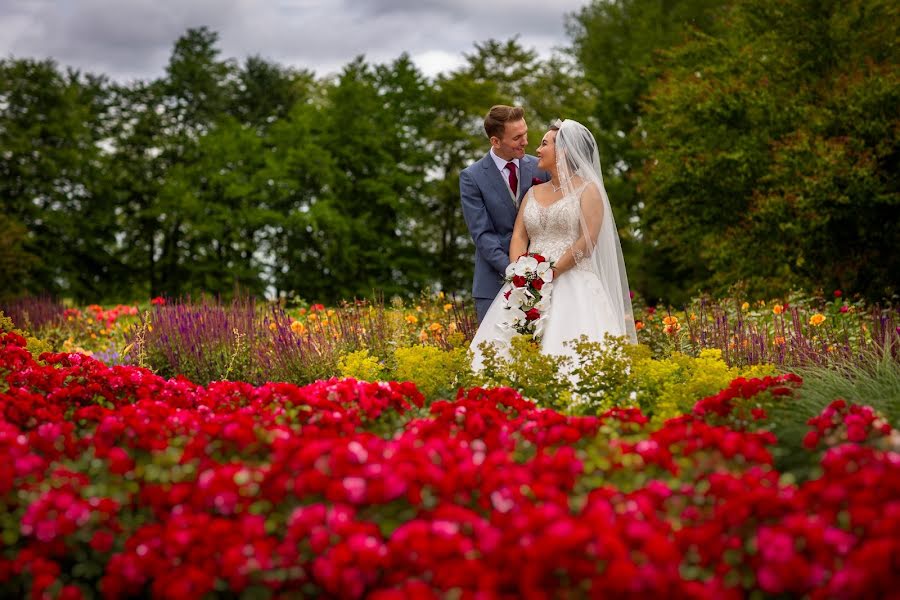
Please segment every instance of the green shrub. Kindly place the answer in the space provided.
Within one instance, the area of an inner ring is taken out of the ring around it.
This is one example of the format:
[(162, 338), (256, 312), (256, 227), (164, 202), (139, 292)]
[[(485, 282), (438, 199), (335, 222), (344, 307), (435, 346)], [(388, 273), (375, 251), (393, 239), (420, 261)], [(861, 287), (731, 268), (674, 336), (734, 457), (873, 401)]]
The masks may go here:
[(384, 379), (384, 365), (379, 360), (377, 356), (372, 356), (369, 352), (366, 348), (342, 355), (338, 361), (338, 368), (341, 377), (350, 377), (360, 380), (372, 382), (373, 381), (379, 381)]
[(476, 383), (483, 387), (493, 387), (502, 386), (514, 388), (525, 397), (532, 400), (545, 407), (561, 410), (570, 405), (572, 400), (572, 395), (569, 382), (565, 374), (570, 365), (567, 359), (541, 353), (539, 346), (533, 342), (529, 336), (514, 336), (511, 343), (509, 360), (500, 355), (496, 347), (486, 341), (480, 347), (483, 357), (483, 368), (475, 377)]
[(52, 352), (54, 348), (48, 343), (31, 335), (27, 332), (16, 328), (11, 318), (7, 316), (0, 310), (0, 332), (13, 332), (25, 338), (27, 343), (26, 348), (36, 359), (44, 352)]
[(676, 352), (666, 359), (653, 359), (651, 348), (641, 345), (630, 345), (620, 338), (607, 337), (604, 343), (590, 342), (583, 339), (573, 344), (576, 355), (574, 372), (578, 381), (569, 403), (563, 408), (566, 412), (583, 415), (599, 414), (613, 407), (637, 406), (646, 415), (658, 422), (690, 411), (699, 399), (717, 393), (737, 377), (757, 377), (774, 373), (774, 366), (763, 365), (741, 368), (728, 366), (717, 349), (702, 350), (697, 358)]
[(472, 383), (471, 356), (466, 347), (455, 347), (445, 350), (429, 344), (397, 348), (394, 352), (396, 364), (394, 378), (399, 381), (413, 381), (426, 399), (433, 400), (439, 398), (455, 398), (457, 390), (461, 387), (469, 387)]

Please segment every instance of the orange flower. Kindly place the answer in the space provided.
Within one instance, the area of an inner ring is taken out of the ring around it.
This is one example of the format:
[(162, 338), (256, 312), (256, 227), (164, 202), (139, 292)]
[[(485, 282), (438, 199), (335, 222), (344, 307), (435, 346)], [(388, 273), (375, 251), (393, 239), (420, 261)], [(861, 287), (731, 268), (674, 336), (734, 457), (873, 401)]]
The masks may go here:
[(826, 319), (826, 317), (820, 313), (816, 313), (810, 317), (809, 323), (813, 326), (818, 326), (822, 324)]
[(643, 330), (645, 326), (643, 322), (639, 320), (635, 322), (635, 329), (638, 331)]
[(406, 321), (410, 324), (414, 324), (418, 323), (418, 318), (414, 315), (410, 314), (405, 317)]
[(776, 336), (774, 339), (774, 343), (779, 346), (784, 345), (786, 341), (784, 337), (782, 336)]
[(306, 329), (305, 325), (301, 322), (296, 320), (291, 323), (290, 327), (293, 332), (298, 335), (302, 335), (306, 333)]
[(747, 311), (749, 308), (749, 302), (747, 302), (745, 301), (741, 306), (741, 310), (743, 311)]
[(669, 315), (663, 318), (664, 328), (664, 332), (668, 334), (673, 334), (679, 331), (681, 328), (677, 317)]
[(777, 304), (772, 308), (773, 313), (777, 315), (782, 313), (783, 311), (783, 305), (779, 304)]
[(434, 322), (429, 326), (429, 330), (435, 332), (442, 331), (443, 327), (440, 323)]

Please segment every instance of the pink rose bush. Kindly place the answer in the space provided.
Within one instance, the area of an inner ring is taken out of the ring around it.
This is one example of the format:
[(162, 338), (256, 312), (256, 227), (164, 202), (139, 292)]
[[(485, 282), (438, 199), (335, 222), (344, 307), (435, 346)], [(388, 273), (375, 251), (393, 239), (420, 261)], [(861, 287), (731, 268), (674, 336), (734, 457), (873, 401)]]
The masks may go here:
[(109, 366), (81, 354), (45, 354), (36, 362), (17, 334), (1, 333), (0, 352), (0, 592), (5, 597), (58, 598), (199, 598), (211, 594), (351, 598), (518, 598), (587, 597), (741, 598), (752, 594), (850, 598), (894, 595), (900, 583), (900, 455), (894, 430), (868, 408), (837, 402), (810, 423), (809, 452), (820, 453), (820, 476), (798, 484), (781, 477), (772, 464), (773, 435), (763, 427), (767, 416), (752, 404), (760, 397), (788, 401), (801, 381), (791, 376), (740, 381), (654, 430), (638, 409), (616, 409), (597, 417), (569, 417), (537, 406), (507, 388), (461, 390), (456, 399), (427, 405), (413, 384), (328, 380), (306, 386), (220, 382), (203, 387), (182, 378), (165, 380), (140, 367)]

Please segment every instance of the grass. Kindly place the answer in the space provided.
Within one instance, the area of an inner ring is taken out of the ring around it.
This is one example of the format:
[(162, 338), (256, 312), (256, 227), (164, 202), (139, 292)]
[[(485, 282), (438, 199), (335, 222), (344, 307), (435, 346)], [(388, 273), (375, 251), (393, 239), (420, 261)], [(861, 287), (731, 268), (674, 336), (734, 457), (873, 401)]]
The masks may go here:
[(900, 364), (890, 347), (885, 350), (870, 350), (859, 355), (855, 361), (842, 364), (802, 366), (788, 369), (803, 378), (803, 384), (789, 402), (776, 404), (770, 412), (772, 429), (779, 441), (775, 451), (777, 468), (783, 472), (791, 472), (800, 478), (812, 477), (812, 454), (802, 448), (802, 439), (809, 430), (807, 421), (818, 414), (836, 399), (843, 399), (851, 403), (870, 406), (884, 416), (895, 429), (900, 427)]

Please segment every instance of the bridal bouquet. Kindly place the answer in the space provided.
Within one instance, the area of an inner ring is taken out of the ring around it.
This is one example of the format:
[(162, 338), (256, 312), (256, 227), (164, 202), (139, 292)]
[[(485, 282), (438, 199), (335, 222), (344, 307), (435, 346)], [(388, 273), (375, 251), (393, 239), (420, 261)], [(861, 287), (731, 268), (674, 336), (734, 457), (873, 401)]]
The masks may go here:
[(501, 323), (501, 327), (514, 330), (519, 334), (532, 336), (535, 341), (539, 341), (541, 336), (551, 295), (554, 263), (539, 254), (529, 253), (521, 256), (506, 268), (504, 281), (513, 287), (505, 293), (505, 307), (509, 312), (505, 321)]

